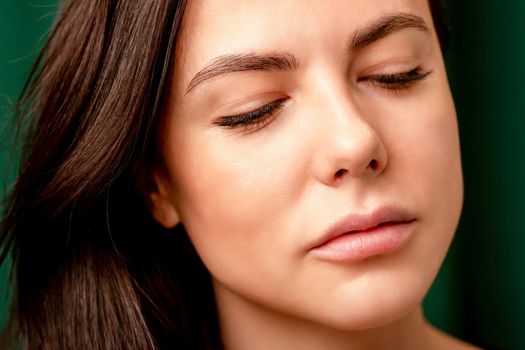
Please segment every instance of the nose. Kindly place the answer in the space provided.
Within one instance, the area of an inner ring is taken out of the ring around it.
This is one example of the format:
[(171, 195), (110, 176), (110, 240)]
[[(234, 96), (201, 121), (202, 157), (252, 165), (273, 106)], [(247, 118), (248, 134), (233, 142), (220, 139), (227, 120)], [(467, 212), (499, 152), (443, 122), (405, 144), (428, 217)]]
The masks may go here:
[(322, 117), (324, 127), (317, 129), (319, 138), (317, 166), (317, 177), (324, 183), (331, 186), (336, 186), (346, 178), (358, 179), (375, 177), (382, 173), (386, 167), (388, 161), (387, 152), (383, 142), (376, 131), (364, 115), (349, 100), (342, 102), (340, 98), (335, 109), (334, 105), (323, 113), (327, 118)]

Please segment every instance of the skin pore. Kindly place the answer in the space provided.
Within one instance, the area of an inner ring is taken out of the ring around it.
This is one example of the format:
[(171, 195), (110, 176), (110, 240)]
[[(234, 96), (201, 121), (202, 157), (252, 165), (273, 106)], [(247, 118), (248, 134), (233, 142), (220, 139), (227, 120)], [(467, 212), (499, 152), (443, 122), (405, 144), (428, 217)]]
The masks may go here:
[[(225, 349), (393, 349), (457, 349), (470, 347), (433, 329), (424, 319), (420, 305), (437, 273), (453, 237), (461, 211), (463, 188), (455, 111), (438, 42), (426, 0), (379, 0), (303, 1), (239, 0), (189, 1), (177, 50), (170, 93), (158, 134), (159, 163), (153, 171), (156, 188), (149, 194), (153, 216), (167, 228), (182, 222), (199, 255), (212, 275)], [(413, 221), (411, 238), (396, 251), (353, 262), (337, 262), (316, 258), (311, 249), (333, 224), (349, 214), (369, 214), (380, 208), (394, 208), (409, 213)]]

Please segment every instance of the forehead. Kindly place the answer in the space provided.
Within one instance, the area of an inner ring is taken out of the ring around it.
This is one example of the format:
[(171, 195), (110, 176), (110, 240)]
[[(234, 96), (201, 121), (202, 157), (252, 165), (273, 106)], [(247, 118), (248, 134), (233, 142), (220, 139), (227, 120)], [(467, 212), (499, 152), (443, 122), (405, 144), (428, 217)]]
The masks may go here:
[(188, 82), (197, 71), (216, 57), (233, 54), (252, 53), (263, 53), (281, 51), (292, 52), (300, 58), (313, 50), (320, 52), (344, 49), (349, 39), (355, 31), (376, 19), (386, 15), (402, 12), (416, 15), (422, 17), (430, 28), (432, 20), (427, 0), (242, 0), (189, 0), (183, 20), (177, 49), (175, 67), (178, 82)]

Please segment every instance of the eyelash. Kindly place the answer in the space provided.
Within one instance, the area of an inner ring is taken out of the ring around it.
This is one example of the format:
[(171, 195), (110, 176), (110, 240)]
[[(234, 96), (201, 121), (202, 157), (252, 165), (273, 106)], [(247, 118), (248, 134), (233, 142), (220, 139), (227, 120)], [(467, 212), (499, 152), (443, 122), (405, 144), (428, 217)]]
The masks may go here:
[(430, 71), (422, 73), (418, 67), (412, 70), (405, 72), (390, 74), (381, 74), (366, 76), (362, 78), (358, 79), (358, 82), (370, 82), (373, 84), (385, 89), (395, 91), (406, 90), (413, 86), (433, 73), (433, 71)]
[[(240, 128), (246, 130), (258, 130), (264, 127), (276, 117), (279, 111), (282, 109), (287, 98), (281, 98), (254, 110), (241, 114), (222, 117), (213, 123), (216, 125), (230, 129)], [(432, 71), (422, 73), (418, 67), (410, 71), (400, 73), (371, 75), (358, 79), (358, 82), (369, 82), (382, 88), (393, 92), (397, 92), (409, 89), (430, 75)]]
[(281, 98), (263, 106), (263, 107), (242, 114), (222, 117), (213, 124), (231, 129), (238, 128), (248, 129), (253, 129), (257, 130), (263, 127), (274, 118), (281, 109), (282, 109), (287, 98)]

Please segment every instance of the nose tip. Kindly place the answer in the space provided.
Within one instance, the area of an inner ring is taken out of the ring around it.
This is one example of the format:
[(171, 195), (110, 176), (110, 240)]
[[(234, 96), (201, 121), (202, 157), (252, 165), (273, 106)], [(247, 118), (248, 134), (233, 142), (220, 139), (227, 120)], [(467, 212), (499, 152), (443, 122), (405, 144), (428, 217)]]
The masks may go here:
[(373, 177), (382, 173), (386, 167), (388, 162), (386, 150), (382, 141), (373, 128), (364, 121), (360, 120), (357, 125), (355, 122), (348, 128), (339, 129), (331, 135), (329, 143), (325, 144), (326, 149), (329, 153), (324, 155), (328, 161), (325, 165), (324, 177), (323, 181), (332, 185), (347, 177), (354, 178)]

